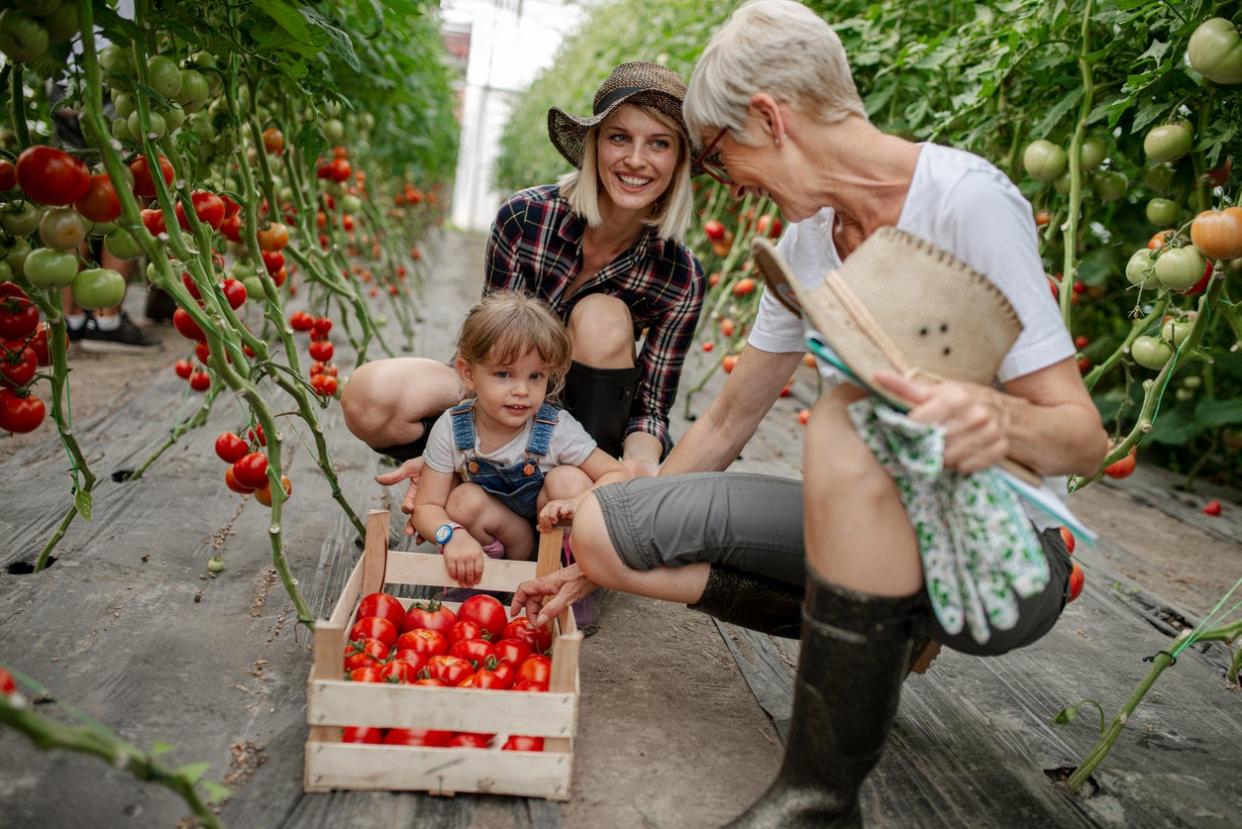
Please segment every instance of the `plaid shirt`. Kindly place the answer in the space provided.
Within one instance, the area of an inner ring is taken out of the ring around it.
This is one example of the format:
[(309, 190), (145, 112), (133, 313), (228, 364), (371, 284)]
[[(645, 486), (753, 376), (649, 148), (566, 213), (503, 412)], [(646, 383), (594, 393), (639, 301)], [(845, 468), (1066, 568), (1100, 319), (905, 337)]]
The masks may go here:
[(668, 415), (675, 398), (685, 355), (690, 347), (706, 289), (701, 264), (686, 246), (674, 240), (660, 241), (655, 227), (646, 228), (635, 244), (600, 269), (570, 297), (565, 292), (580, 270), (585, 223), (573, 213), (554, 184), (523, 190), (504, 202), (494, 223), (487, 249), (485, 293), (501, 289), (521, 290), (547, 302), (565, 321), (579, 299), (599, 292), (619, 298), (629, 307), (636, 341), (643, 329), (649, 329), (636, 363), (641, 377), (625, 433), (648, 432), (669, 447)]

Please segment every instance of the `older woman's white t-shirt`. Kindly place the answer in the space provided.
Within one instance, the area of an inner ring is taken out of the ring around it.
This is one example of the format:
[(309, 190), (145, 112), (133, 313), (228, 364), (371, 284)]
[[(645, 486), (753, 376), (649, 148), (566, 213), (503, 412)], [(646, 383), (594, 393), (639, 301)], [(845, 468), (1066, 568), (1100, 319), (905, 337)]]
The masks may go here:
[[(989, 278), (1006, 296), (1022, 321), (1023, 331), (1002, 362), (997, 379), (1003, 382), (1037, 371), (1073, 355), (1075, 350), (1050, 291), (1038, 251), (1037, 233), (1030, 204), (1008, 178), (987, 160), (966, 152), (929, 143), (923, 144), (897, 227), (950, 252)], [(842, 265), (832, 238), (834, 211), (826, 207), (809, 219), (789, 225), (777, 247), (797, 278), (807, 287), (817, 285), (829, 271)], [(805, 352), (803, 323), (765, 290), (748, 344), (769, 353)]]
[[(1006, 296), (1022, 322), (1022, 332), (1001, 363), (997, 378), (1002, 383), (1047, 367), (1075, 354), (1073, 343), (1049, 289), (1038, 250), (1037, 233), (1030, 204), (1008, 178), (987, 160), (966, 152), (929, 143), (923, 144), (897, 227), (922, 238), (960, 258), (991, 280)], [(842, 266), (832, 238), (834, 211), (826, 207), (809, 219), (791, 224), (776, 247), (797, 278), (808, 287), (816, 286), (830, 270)], [(748, 338), (749, 345), (770, 353), (805, 352), (804, 323), (765, 290), (754, 326)], [(1045, 478), (1045, 491), (1064, 497), (1067, 480), (1063, 477)], [(1027, 514), (1041, 528), (1055, 525), (1048, 515), (1024, 503)], [(823, 366), (820, 371), (831, 384), (845, 381), (843, 375)]]

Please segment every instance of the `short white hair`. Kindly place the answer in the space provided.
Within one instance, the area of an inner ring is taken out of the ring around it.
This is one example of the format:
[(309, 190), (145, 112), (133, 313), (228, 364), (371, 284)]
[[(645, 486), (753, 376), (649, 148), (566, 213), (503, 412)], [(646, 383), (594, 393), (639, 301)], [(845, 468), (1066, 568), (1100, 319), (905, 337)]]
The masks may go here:
[[(642, 110), (678, 136), (680, 145), (678, 161), (668, 188), (653, 204), (653, 212), (644, 220), (645, 224), (656, 226), (660, 240), (682, 240), (692, 218), (693, 196), (691, 185), (691, 171), (692, 159), (689, 141), (682, 131), (682, 125), (664, 113), (644, 106)], [(568, 202), (572, 211), (594, 228), (603, 221), (598, 207), (599, 180), (597, 169), (597, 142), (599, 130), (607, 120), (589, 129), (584, 138), (581, 169), (564, 174), (558, 181), (561, 194)], [(588, 176), (583, 171), (592, 171)]]
[(682, 112), (695, 145), (708, 133), (726, 128), (745, 144), (744, 129), (751, 97), (760, 91), (823, 123), (835, 123), (851, 115), (867, 118), (839, 37), (819, 15), (795, 0), (753, 0), (736, 10), (714, 35), (693, 70)]

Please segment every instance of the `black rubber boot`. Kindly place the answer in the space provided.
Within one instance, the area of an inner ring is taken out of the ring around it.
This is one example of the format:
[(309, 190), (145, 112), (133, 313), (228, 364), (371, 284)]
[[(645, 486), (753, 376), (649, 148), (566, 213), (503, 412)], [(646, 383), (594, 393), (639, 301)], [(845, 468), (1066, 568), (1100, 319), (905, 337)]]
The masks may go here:
[(920, 596), (893, 598), (869, 596), (830, 585), (808, 570), (800, 657), (794, 697), (791, 726), (781, 770), (770, 788), (743, 814), (727, 826), (757, 829), (796, 829), (800, 827), (862, 827), (857, 798), (861, 784), (877, 762), (894, 719), (909, 658), (912, 621)]
[(639, 382), (640, 373), (638, 368), (594, 368), (574, 361), (566, 377), (565, 387), (561, 395), (564, 408), (578, 420), (603, 451), (617, 457), (621, 456), (625, 430)]
[(798, 639), (801, 634), (801, 602), (805, 590), (779, 581), (713, 564), (702, 596), (698, 602), (688, 607), (729, 623), (771, 635)]

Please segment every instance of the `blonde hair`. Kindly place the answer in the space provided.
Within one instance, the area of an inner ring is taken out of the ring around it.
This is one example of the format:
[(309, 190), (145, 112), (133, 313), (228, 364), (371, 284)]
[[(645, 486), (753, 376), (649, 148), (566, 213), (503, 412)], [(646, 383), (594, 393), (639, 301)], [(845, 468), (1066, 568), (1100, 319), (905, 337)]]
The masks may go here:
[(548, 397), (554, 397), (560, 390), (571, 362), (571, 343), (564, 324), (546, 303), (523, 293), (505, 290), (488, 294), (470, 310), (460, 329), (457, 346), (458, 357), (470, 364), (489, 362), (500, 365), (512, 363), (534, 348), (546, 365), (549, 376)]
[(697, 140), (711, 140), (707, 133), (727, 128), (740, 143), (750, 143), (744, 130), (751, 97), (760, 91), (827, 125), (853, 115), (866, 119), (865, 108), (857, 91), (840, 38), (819, 15), (795, 0), (753, 0), (736, 10), (714, 35), (693, 70), (682, 111), (690, 134)]
[[(688, 228), (692, 217), (693, 197), (690, 172), (692, 161), (689, 142), (681, 124), (666, 114), (654, 108), (638, 105), (641, 110), (678, 136), (679, 144), (679, 159), (668, 188), (654, 203), (652, 214), (644, 220), (645, 224), (657, 227), (657, 236), (662, 240), (674, 239), (680, 241)], [(590, 128), (583, 140), (582, 167), (561, 176), (558, 182), (562, 197), (566, 199), (572, 211), (583, 219), (589, 226), (596, 227), (603, 221), (598, 206), (599, 183), (596, 148), (599, 130), (607, 123), (607, 119), (602, 123)], [(583, 175), (588, 169), (592, 175)]]

